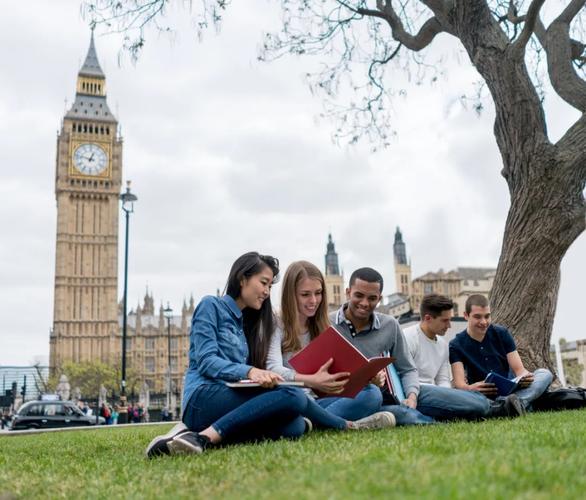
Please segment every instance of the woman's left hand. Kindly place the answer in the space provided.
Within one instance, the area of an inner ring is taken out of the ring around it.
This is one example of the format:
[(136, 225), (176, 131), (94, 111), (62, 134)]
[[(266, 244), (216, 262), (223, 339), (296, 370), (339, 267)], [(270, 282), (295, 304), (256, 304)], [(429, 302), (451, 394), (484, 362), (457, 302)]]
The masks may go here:
[(247, 376), (252, 382), (259, 383), (261, 387), (266, 388), (272, 388), (276, 386), (278, 382), (283, 381), (283, 377), (276, 373), (268, 370), (264, 370), (253, 367), (249, 371)]

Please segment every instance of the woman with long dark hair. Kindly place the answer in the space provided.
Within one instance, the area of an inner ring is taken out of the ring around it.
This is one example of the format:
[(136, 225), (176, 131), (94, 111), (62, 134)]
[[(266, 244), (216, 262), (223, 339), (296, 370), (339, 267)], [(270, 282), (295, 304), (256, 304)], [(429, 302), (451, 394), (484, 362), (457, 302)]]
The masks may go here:
[[(319, 421), (322, 426), (341, 430), (390, 427), (394, 422), (393, 414), (382, 412), (373, 418), (369, 417), (362, 422), (348, 422), (342, 418), (330, 415), (317, 405), (310, 406), (309, 400), (303, 391), (297, 387), (276, 385), (284, 379), (279, 374), (265, 369), (269, 345), (274, 328), (273, 314), (270, 301), (270, 289), (278, 274), (278, 262), (275, 258), (251, 252), (237, 258), (230, 271), (225, 295), (221, 297), (206, 296), (202, 299), (193, 314), (190, 337), (189, 365), (185, 378), (182, 407), (183, 413), (182, 421), (168, 433), (153, 439), (146, 450), (147, 456), (152, 457), (165, 454), (179, 454), (202, 453), (208, 446), (225, 442), (247, 441), (260, 439), (297, 438), (311, 427), (311, 420)], [(230, 388), (225, 382), (235, 382), (246, 378), (259, 384), (260, 388)]]
[[(190, 337), (189, 366), (185, 376), (183, 395), (183, 423), (176, 426), (166, 435), (156, 437), (149, 445), (146, 452), (149, 457), (165, 454), (200, 453), (209, 445), (229, 441), (252, 440), (261, 438), (298, 437), (304, 433), (307, 425), (301, 415), (307, 404), (303, 392), (296, 387), (275, 386), (282, 378), (278, 374), (264, 369), (271, 334), (273, 330), (273, 313), (270, 300), (270, 289), (279, 272), (277, 259), (250, 251), (238, 258), (231, 268), (224, 297), (205, 296), (193, 313)], [(261, 388), (229, 388), (225, 382), (235, 382), (246, 378), (259, 384)]]

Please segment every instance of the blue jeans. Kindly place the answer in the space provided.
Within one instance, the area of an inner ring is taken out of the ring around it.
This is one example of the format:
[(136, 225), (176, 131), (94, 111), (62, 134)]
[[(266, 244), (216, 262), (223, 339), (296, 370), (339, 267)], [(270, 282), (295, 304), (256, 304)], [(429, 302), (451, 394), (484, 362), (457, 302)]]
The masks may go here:
[(196, 389), (186, 406), (183, 416), (183, 421), (191, 431), (199, 432), (212, 425), (225, 442), (257, 440), (262, 438), (277, 439), (282, 437), (293, 438), (301, 436), (305, 431), (305, 423), (301, 417), (308, 405), (308, 399), (305, 393), (299, 388), (287, 386), (279, 386), (271, 390), (251, 388), (234, 389), (222, 383), (202, 385)]
[(545, 392), (553, 380), (553, 375), (549, 370), (541, 368), (533, 371), (534, 380), (529, 387), (516, 390), (515, 393), (528, 411), (532, 411), (531, 403)]
[(433, 418), (439, 420), (465, 419), (474, 420), (485, 417), (489, 414), (491, 406), (491, 401), (479, 392), (475, 391), (469, 391), (426, 384), (421, 384), (418, 399), (417, 408), (420, 412)]
[(395, 416), (396, 424), (397, 426), (410, 425), (424, 425), (437, 423), (432, 417), (423, 414), (419, 411), (402, 404), (400, 405), (384, 405), (381, 407), (381, 411), (386, 411), (390, 412)]
[[(309, 418), (316, 427), (321, 428), (343, 430), (347, 429), (347, 423), (345, 419), (332, 413), (328, 410), (324, 408), (310, 395), (306, 395), (307, 402), (307, 406), (302, 415)], [(339, 398), (343, 400), (347, 398)]]
[(338, 397), (325, 397), (317, 399), (318, 404), (332, 414), (339, 416), (346, 420), (355, 421), (370, 415), (380, 410), (382, 403), (382, 394), (379, 388), (372, 384), (368, 384), (365, 388), (358, 393), (354, 398)]

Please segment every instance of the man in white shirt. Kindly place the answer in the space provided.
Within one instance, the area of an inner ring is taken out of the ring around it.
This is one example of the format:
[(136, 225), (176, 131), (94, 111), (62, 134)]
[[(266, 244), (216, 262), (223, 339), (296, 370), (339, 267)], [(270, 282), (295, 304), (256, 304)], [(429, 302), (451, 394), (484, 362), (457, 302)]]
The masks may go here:
[(447, 297), (436, 294), (430, 294), (423, 297), (420, 308), (420, 323), (404, 330), (404, 334), (409, 350), (419, 374), (420, 390), (418, 408), (420, 412), (439, 420), (464, 419), (474, 419), (498, 416), (506, 416), (514, 414), (513, 401), (506, 400), (493, 402), (477, 391), (466, 391), (452, 388), (448, 344), (443, 338), (451, 325), (453, 302)]
[[(406, 329), (403, 332), (407, 341), (409, 351), (413, 358), (417, 367), (420, 383), (436, 385), (441, 387), (452, 388), (451, 382), (449, 359), (449, 348), (447, 343), (443, 338), (450, 326), (450, 321), (453, 304), (449, 298), (435, 295), (428, 295), (423, 299), (421, 317), (421, 322)], [(439, 309), (443, 307), (447, 308), (438, 313), (430, 311), (430, 309)]]

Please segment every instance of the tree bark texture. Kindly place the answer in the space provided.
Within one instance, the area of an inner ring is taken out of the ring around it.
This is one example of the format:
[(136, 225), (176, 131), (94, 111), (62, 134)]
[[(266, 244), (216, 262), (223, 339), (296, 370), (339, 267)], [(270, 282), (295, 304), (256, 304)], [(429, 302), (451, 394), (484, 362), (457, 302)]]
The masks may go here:
[[(548, 140), (543, 108), (528, 73), (523, 56), (515, 51), (483, 2), (472, 0), (455, 1), (451, 15), (456, 35), (462, 42), (475, 66), (485, 80), (494, 100), (496, 114), (494, 132), (503, 161), (502, 174), (508, 182), (511, 204), (505, 227), (502, 249), (491, 297), (493, 320), (509, 328), (516, 340), (520, 354), (528, 368), (545, 367), (552, 369), (549, 352), (551, 335), (559, 288), (561, 260), (570, 246), (586, 227), (586, 214), (583, 192), (585, 180), (584, 172), (586, 143), (578, 144), (576, 140), (561, 140), (556, 146)], [(582, 138), (585, 123), (581, 119), (573, 133)]]

